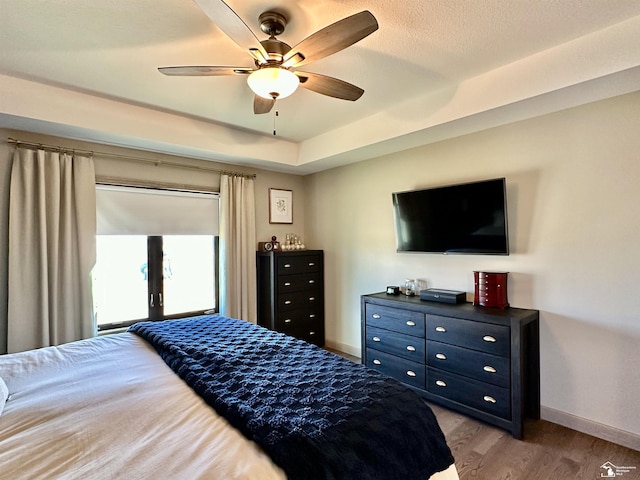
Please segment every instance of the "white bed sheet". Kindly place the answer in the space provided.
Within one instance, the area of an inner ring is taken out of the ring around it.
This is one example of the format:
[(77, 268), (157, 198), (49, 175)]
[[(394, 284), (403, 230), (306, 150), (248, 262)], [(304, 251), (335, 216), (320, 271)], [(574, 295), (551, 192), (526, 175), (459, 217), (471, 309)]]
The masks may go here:
[[(177, 479), (266, 480), (286, 478), (284, 472), (256, 445), (233, 428), (172, 372), (151, 346), (134, 334), (122, 333), (0, 357), (0, 375), (6, 382), (10, 395), (0, 418), (0, 479), (84, 479)], [(433, 476), (431, 480), (458, 479), (454, 465)]]
[(0, 357), (0, 375), (7, 383), (10, 395), (0, 419), (0, 478), (5, 479), (233, 479), (285, 479), (284, 474), (255, 443), (249, 441), (210, 408), (174, 373), (145, 341), (129, 332)]

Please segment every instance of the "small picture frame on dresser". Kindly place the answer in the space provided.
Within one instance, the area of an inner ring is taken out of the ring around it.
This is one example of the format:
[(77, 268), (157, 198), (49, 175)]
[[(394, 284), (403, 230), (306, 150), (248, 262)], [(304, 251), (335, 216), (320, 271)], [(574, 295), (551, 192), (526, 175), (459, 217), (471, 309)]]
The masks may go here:
[(293, 224), (292, 205), (292, 191), (288, 190), (269, 188), (269, 223), (274, 224)]

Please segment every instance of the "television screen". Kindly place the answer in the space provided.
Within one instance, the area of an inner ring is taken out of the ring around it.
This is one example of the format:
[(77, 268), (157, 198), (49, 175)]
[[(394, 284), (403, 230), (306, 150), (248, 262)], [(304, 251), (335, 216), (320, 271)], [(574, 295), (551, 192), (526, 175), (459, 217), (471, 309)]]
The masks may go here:
[(410, 191), (392, 193), (397, 248), (397, 252), (419, 252), (453, 254), (482, 254), (509, 255), (505, 182), (504, 178)]

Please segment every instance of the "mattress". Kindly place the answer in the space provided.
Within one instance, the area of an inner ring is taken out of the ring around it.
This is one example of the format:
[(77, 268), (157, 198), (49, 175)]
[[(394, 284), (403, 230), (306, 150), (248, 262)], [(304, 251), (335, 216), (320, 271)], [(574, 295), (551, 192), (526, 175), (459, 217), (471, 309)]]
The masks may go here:
[[(121, 333), (25, 352), (0, 356), (0, 376), (7, 385), (9, 397), (0, 416), (0, 479), (7, 479), (246, 479), (285, 479), (285, 474), (257, 445), (247, 439), (211, 408), (169, 368), (151, 346), (132, 333)], [(432, 480), (457, 479), (454, 465), (433, 476)]]

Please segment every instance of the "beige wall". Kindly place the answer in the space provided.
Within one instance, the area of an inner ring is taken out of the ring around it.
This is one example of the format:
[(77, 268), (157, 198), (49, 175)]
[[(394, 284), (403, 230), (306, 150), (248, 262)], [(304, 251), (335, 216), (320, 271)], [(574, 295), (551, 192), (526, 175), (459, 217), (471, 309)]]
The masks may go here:
[[(547, 417), (557, 412), (635, 434), (640, 436), (640, 417), (637, 404), (640, 393), (640, 316), (637, 304), (640, 297), (640, 145), (640, 92), (585, 106), (320, 173), (306, 178), (307, 196), (305, 217), (308, 236), (325, 249), (327, 341), (337, 347), (359, 354), (360, 344), (359, 295), (383, 290), (386, 285), (398, 285), (407, 277), (427, 279), (428, 286), (473, 292), (473, 269), (509, 270), (509, 299), (512, 306), (541, 310), (541, 398)], [(396, 253), (390, 193), (394, 191), (506, 176), (511, 254), (506, 257), (482, 256), (453, 256)]]
[[(255, 184), (256, 206), (256, 233), (258, 241), (269, 240), (273, 234), (282, 240), (289, 231), (305, 236), (303, 215), (305, 207), (303, 186), (304, 180), (302, 176), (277, 173), (225, 164), (183, 158), (64, 139), (24, 132), (0, 129), (0, 297), (0, 353), (6, 352), (7, 278), (8, 252), (8, 206), (11, 159), (14, 147), (6, 142), (7, 138), (13, 138), (25, 141), (122, 155), (169, 162), (176, 162), (191, 166), (201, 166), (207, 168), (217, 168), (256, 174)], [(134, 162), (126, 159), (118, 159), (96, 153), (94, 157), (97, 175), (115, 176), (128, 179), (161, 182), (167, 182), (219, 189), (219, 174), (200, 170)], [(276, 188), (293, 190), (293, 224), (289, 225), (269, 224), (268, 188)]]

